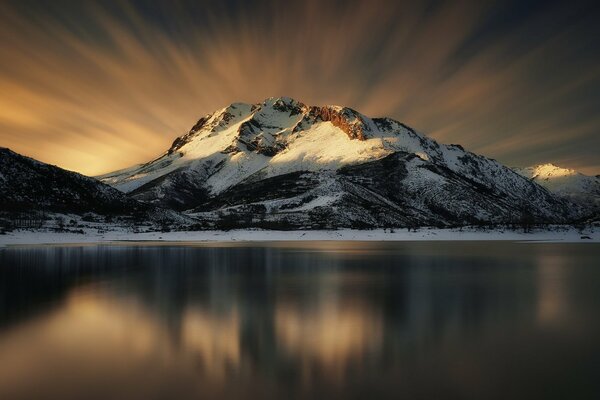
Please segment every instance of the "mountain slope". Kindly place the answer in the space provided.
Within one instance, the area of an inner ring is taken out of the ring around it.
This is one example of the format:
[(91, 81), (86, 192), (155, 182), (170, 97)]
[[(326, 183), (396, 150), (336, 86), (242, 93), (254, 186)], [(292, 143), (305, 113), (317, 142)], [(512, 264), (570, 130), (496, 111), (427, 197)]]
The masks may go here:
[(550, 191), (556, 194), (586, 206), (592, 206), (596, 208), (600, 208), (600, 176), (589, 176), (579, 173), (575, 170), (562, 168), (551, 164), (541, 164), (535, 166), (523, 168), (515, 168), (516, 172), (546, 188)]
[(290, 98), (271, 98), (257, 105), (237, 103), (204, 117), (186, 134), (176, 139), (168, 151), (153, 161), (99, 177), (103, 181), (137, 199), (182, 210), (203, 218), (223, 219), (214, 213), (233, 214), (250, 225), (263, 221), (284, 221), (294, 226), (408, 226), (420, 224), (446, 225), (470, 223), (517, 221), (525, 216), (539, 221), (565, 222), (578, 217), (581, 211), (578, 207), (554, 196), (543, 188), (495, 161), (469, 152), (457, 145), (442, 145), (389, 118), (369, 118), (351, 109), (337, 106), (307, 106)]
[(40, 210), (39, 211), (76, 213), (93, 212), (100, 214), (124, 214), (150, 208), (130, 198), (121, 192), (94, 179), (50, 165), (32, 159), (18, 154), (6, 148), (0, 148), (0, 204), (0, 211), (16, 212)]

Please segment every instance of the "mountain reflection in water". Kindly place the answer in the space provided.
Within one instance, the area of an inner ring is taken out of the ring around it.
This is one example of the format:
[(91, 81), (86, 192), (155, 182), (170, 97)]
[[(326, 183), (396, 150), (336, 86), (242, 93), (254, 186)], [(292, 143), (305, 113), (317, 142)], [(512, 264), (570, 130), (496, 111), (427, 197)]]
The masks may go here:
[(598, 310), (600, 305), (600, 247), (593, 245), (484, 243), (279, 243), (197, 246), (84, 246), (13, 248), (0, 250), (0, 398), (284, 398), (308, 397), (529, 398), (593, 397), (600, 393), (594, 370), (600, 351)]

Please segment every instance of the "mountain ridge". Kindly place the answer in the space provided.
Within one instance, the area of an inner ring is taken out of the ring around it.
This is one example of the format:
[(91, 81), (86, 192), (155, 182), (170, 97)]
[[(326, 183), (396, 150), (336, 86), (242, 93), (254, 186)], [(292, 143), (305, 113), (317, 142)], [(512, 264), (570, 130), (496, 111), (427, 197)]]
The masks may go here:
[[(593, 199), (559, 190), (547, 182), (560, 178), (594, 179), (549, 164), (527, 169), (511, 169), (494, 160), (471, 152), (456, 144), (442, 144), (391, 118), (371, 118), (353, 109), (339, 106), (309, 106), (290, 98), (270, 98), (257, 104), (235, 103), (200, 118), (187, 133), (175, 139), (166, 151), (153, 160), (94, 178), (63, 170), (17, 154), (9, 150), (0, 150), (0, 189), (8, 194), (0, 205), (0, 211), (38, 209), (60, 212), (137, 215), (164, 226), (218, 229), (245, 228), (285, 229), (321, 229), (436, 226), (557, 224), (594, 220), (599, 215)], [(117, 206), (115, 212), (106, 206), (112, 201)]]
[[(0, 147), (0, 169), (2, 173), (0, 181), (0, 187), (3, 194), (0, 204), (3, 210), (24, 211), (41, 208), (53, 211), (63, 211), (77, 209), (84, 211), (95, 211), (120, 212), (133, 207), (135, 202), (117, 190), (94, 179), (81, 174), (63, 169), (19, 154), (7, 148)], [(48, 190), (43, 190), (45, 185), (62, 186), (62, 191)]]
[[(216, 219), (215, 213), (234, 213), (251, 224), (257, 209), (265, 210), (260, 219), (296, 220), (295, 226), (313, 226), (300, 214), (339, 215), (328, 223), (329, 228), (353, 226), (364, 220), (367, 226), (438, 224), (446, 226), (454, 224), (514, 221), (527, 215), (538, 221), (562, 222), (581, 217), (584, 213), (580, 208), (552, 195), (547, 190), (494, 160), (469, 152), (459, 145), (444, 145), (391, 118), (370, 118), (352, 109), (339, 106), (308, 106), (292, 98), (268, 98), (257, 104), (236, 103), (200, 118), (188, 133), (176, 139), (168, 150), (151, 162), (100, 176), (101, 180), (140, 200), (173, 208), (207, 220)], [(380, 181), (380, 185), (390, 183), (383, 194), (362, 175), (390, 167), (386, 174), (398, 177), (394, 182)], [(260, 183), (273, 178), (285, 186), (269, 188)], [(406, 174), (398, 175), (396, 169), (406, 169)], [(252, 194), (252, 185), (262, 188)], [(474, 197), (470, 200), (460, 193), (468, 193)], [(364, 165), (366, 170), (351, 167)], [(349, 177), (348, 170), (358, 175)], [(380, 161), (392, 156), (387, 162)]]
[(39, 220), (56, 215), (86, 216), (92, 220), (121, 221), (156, 224), (161, 223), (179, 223), (185, 220), (169, 210), (162, 210), (153, 205), (140, 202), (121, 192), (93, 178), (33, 159), (19, 154), (7, 148), (0, 147), (0, 215), (0, 225), (11, 224), (17, 219)]

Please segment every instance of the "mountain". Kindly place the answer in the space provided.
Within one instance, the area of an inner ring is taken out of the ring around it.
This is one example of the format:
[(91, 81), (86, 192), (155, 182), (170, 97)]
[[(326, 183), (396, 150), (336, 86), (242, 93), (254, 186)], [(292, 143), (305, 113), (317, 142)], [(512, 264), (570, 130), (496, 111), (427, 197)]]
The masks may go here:
[(584, 206), (600, 209), (600, 176), (588, 176), (571, 169), (562, 168), (552, 164), (541, 164), (535, 166), (523, 168), (515, 168), (516, 172), (546, 188), (553, 193), (563, 197), (567, 198)]
[(443, 145), (390, 118), (370, 118), (350, 108), (335, 106), (308, 106), (289, 98), (270, 98), (259, 104), (236, 103), (201, 118), (188, 133), (176, 139), (168, 150), (155, 160), (97, 178), (138, 200), (183, 211), (202, 220), (246, 226), (321, 228), (430, 225), (443, 226), (477, 223), (506, 223), (524, 220), (561, 223), (581, 217), (582, 210), (577, 206), (552, 194), (539, 185), (495, 161), (464, 150), (460, 145)]
[(6, 148), (0, 148), (0, 190), (3, 195), (0, 199), (0, 209), (7, 211), (20, 211), (41, 210), (59, 212), (85, 212), (120, 213), (134, 208), (143, 206), (119, 191), (94, 179), (50, 165), (35, 160), (18, 154)]
[(93, 178), (88, 177), (20, 155), (6, 148), (0, 148), (0, 213), (6, 217), (13, 214), (20, 215), (24, 213), (29, 214), (39, 212), (51, 214), (57, 213), (82, 215), (90, 213), (106, 217), (123, 217), (130, 221), (136, 221), (152, 223), (164, 222), (177, 223), (186, 219), (178, 217), (176, 213), (169, 210), (162, 210), (155, 206), (142, 203), (115, 189)]

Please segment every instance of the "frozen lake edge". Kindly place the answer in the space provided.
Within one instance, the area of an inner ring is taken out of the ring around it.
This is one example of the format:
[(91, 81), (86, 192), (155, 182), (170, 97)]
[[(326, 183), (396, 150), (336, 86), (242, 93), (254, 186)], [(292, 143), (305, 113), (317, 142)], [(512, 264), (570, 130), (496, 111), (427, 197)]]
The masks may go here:
[(375, 230), (292, 231), (242, 230), (218, 231), (142, 232), (138, 233), (125, 230), (112, 230), (104, 232), (90, 230), (83, 233), (21, 230), (0, 235), (0, 247), (25, 245), (92, 244), (112, 244), (134, 242), (158, 242), (182, 244), (186, 243), (225, 242), (316, 241), (514, 241), (537, 242), (588, 243), (600, 243), (600, 230), (591, 228), (580, 231), (573, 228), (558, 227), (548, 230), (537, 230), (527, 233), (509, 230), (445, 229), (433, 229), (425, 228), (410, 232), (398, 229), (393, 232), (381, 229)]

